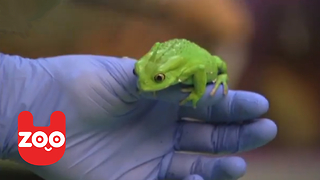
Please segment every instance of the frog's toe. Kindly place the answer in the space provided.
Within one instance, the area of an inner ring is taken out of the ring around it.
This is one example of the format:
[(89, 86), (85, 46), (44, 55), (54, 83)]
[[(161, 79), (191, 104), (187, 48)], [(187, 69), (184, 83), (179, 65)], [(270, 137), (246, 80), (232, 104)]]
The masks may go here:
[(214, 87), (210, 93), (210, 96), (214, 96), (218, 87)]
[(187, 98), (183, 99), (182, 101), (180, 101), (179, 105), (183, 105), (187, 103), (189, 100), (189, 98)]
[(214, 96), (221, 83), (220, 79), (217, 78), (215, 81), (215, 85), (210, 94), (212, 96)]
[(223, 82), (224, 91), (224, 95), (227, 95), (228, 93), (228, 84), (225, 82)]

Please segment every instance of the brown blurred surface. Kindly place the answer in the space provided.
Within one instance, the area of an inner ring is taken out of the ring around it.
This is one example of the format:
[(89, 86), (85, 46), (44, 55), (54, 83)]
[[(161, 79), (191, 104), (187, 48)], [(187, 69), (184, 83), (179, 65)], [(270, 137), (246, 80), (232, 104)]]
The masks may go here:
[[(320, 89), (319, 80), (319, 72), (320, 64), (318, 60), (320, 56), (319, 50), (320, 26), (318, 22), (320, 2), (311, 0), (297, 1), (273, 1), (259, 0), (257, 1), (249, 1), (251, 11), (255, 19), (255, 33), (252, 45), (249, 65), (246, 69), (246, 74), (242, 75), (241, 88), (251, 90), (257, 91), (265, 95), (270, 100), (270, 109), (267, 116), (275, 120), (279, 127), (277, 138), (271, 143), (276, 147), (319, 147), (319, 117), (320, 97), (318, 93)], [(244, 78), (249, 76), (254, 78), (251, 81)]]
[[(250, 36), (251, 30), (251, 20), (247, 12), (241, 7), (244, 5), (237, 3), (229, 3), (232, 1), (217, 0), (213, 1), (205, 0), (188, 0), (187, 6), (185, 1), (162, 1), (150, 3), (148, 7), (142, 6), (138, 3), (127, 12), (127, 5), (121, 6), (118, 1), (108, 1), (107, 6), (104, 1), (89, 1), (76, 0), (72, 1), (63, 1), (52, 9), (46, 12), (44, 16), (28, 23), (19, 21), (15, 19), (10, 24), (27, 26), (20, 33), (12, 32), (9, 27), (5, 33), (0, 33), (0, 48), (1, 52), (12, 54), (16, 54), (28, 57), (38, 57), (53, 56), (65, 54), (95, 54), (115, 56), (127, 56), (135, 58), (140, 58), (157, 41), (162, 41), (174, 38), (186, 38), (196, 42), (211, 51), (219, 51), (219, 55), (223, 57), (229, 63), (230, 81), (231, 87), (235, 86), (237, 81), (241, 74), (242, 67), (246, 62), (243, 49), (247, 47), (246, 43)], [(36, 8), (29, 5), (29, 10), (33, 10)], [(147, 12), (142, 12), (143, 8), (148, 8)], [(4, 29), (7, 27), (0, 25), (0, 29)], [(13, 3), (8, 5), (8, 8), (12, 7)], [(0, 22), (4, 20), (0, 15)], [(231, 62), (237, 61), (237, 65)], [(151, 13), (149, 9), (154, 9)], [(197, 10), (202, 8), (202, 12)], [(154, 12), (154, 16), (149, 14)], [(14, 3), (19, 0), (13, 0)]]
[[(163, 3), (158, 2), (152, 6), (157, 6), (162, 16), (145, 16), (139, 12), (124, 13), (117, 8), (113, 9), (103, 4), (93, 6), (87, 3), (71, 3), (68, 1), (58, 4), (58, 6), (47, 12), (45, 16), (29, 23), (32, 27), (26, 29), (27, 36), (21, 37), (11, 32), (9, 27), (6, 34), (0, 34), (1, 43), (0, 48), (2, 52), (13, 53), (34, 57), (56, 55), (68, 53), (96, 53), (100, 54), (139, 57), (148, 50), (154, 42), (166, 40), (176, 37), (182, 37), (190, 39), (208, 48), (213, 45), (230, 41), (238, 41), (245, 38), (250, 31), (250, 20), (246, 18), (247, 14), (234, 3), (218, 0), (213, 1), (203, 0), (196, 1), (192, 0), (188, 0), (190, 3), (182, 3), (182, 1), (178, 1)], [(213, 14), (210, 12), (217, 12), (222, 11), (219, 9), (229, 9), (228, 13)], [(13, 24), (19, 24), (20, 21), (11, 22), (3, 17), (0, 21), (7, 21)], [(19, 4), (18, 8), (13, 8), (18, 11), (22, 8)], [(32, 10), (36, 7), (27, 7), (27, 9)], [(200, 7), (203, 11), (197, 11)], [(215, 5), (219, 3), (219, 8)], [(156, 10), (154, 14), (159, 14)], [(8, 7), (14, 6), (10, 4)]]
[(304, 148), (294, 150), (290, 148), (279, 148), (281, 149), (263, 150), (259, 150), (248, 153), (241, 155), (247, 160), (247, 174), (241, 179), (246, 180), (320, 180), (320, 175), (319, 171), (320, 163), (319, 149), (302, 149)]

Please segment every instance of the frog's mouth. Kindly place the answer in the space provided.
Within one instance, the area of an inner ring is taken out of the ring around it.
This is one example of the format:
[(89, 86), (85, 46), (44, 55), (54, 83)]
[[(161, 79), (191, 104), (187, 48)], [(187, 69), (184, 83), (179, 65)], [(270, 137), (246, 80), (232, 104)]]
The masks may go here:
[(160, 86), (157, 87), (153, 85), (148, 86), (142, 85), (141, 86), (138, 82), (137, 86), (137, 90), (141, 92), (153, 92), (162, 90), (168, 87), (170, 86), (161, 87), (163, 86), (160, 87)]

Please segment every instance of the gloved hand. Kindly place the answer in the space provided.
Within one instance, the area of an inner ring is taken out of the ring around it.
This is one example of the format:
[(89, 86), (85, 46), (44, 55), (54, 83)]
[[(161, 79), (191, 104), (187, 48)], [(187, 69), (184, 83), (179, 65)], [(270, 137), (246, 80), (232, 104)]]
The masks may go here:
[[(214, 157), (207, 155), (186, 152), (197, 152), (215, 154), (223, 153), (228, 154), (251, 150), (264, 145), (273, 139), (277, 132), (277, 127), (271, 120), (258, 118), (268, 110), (268, 101), (260, 95), (250, 92), (230, 90), (228, 96), (223, 96), (222, 86), (214, 97), (210, 97), (209, 93), (214, 85), (208, 85), (207, 93), (199, 102), (197, 109), (193, 109), (192, 105), (178, 106), (179, 101), (189, 95), (181, 92), (179, 86), (174, 86), (160, 92), (154, 97), (152, 93), (139, 94), (136, 89), (136, 79), (133, 73), (135, 60), (123, 58), (87, 55), (72, 55), (37, 59), (33, 60), (25, 58), (0, 54), (0, 152), (1, 158), (13, 160), (23, 164), (29, 169), (41, 177), (48, 180), (152, 180), (169, 179), (186, 180), (199, 179), (199, 175), (205, 180), (233, 180), (242, 177), (246, 170), (246, 163), (241, 157)], [(58, 110), (64, 112), (67, 118), (66, 133), (66, 151), (61, 160), (54, 164), (42, 167), (31, 165), (22, 160), (17, 150), (17, 118), (20, 112), (26, 110), (32, 112), (35, 126), (49, 126), (51, 113)], [(203, 120), (203, 122), (185, 121), (179, 121), (184, 117)]]

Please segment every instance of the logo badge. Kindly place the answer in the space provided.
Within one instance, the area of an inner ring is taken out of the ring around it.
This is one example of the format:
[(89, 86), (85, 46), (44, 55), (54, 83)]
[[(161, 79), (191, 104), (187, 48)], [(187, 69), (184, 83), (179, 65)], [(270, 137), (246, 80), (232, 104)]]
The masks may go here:
[(21, 157), (27, 162), (33, 165), (44, 166), (53, 164), (59, 161), (63, 156), (65, 151), (66, 143), (66, 119), (64, 114), (60, 111), (56, 111), (51, 114), (50, 121), (50, 126), (44, 127), (35, 127), (33, 124), (33, 115), (28, 111), (24, 111), (19, 114), (18, 119), (18, 150)]

